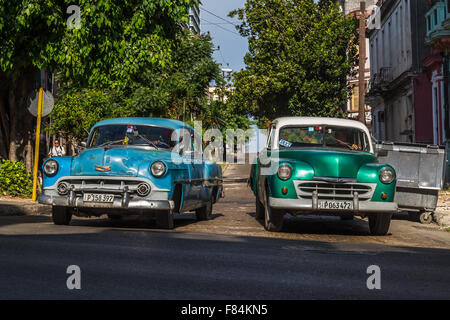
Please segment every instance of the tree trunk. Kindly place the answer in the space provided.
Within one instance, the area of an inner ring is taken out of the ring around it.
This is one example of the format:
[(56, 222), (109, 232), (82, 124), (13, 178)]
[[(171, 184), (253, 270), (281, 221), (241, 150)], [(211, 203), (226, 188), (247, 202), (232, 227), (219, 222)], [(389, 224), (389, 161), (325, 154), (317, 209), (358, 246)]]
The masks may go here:
[(27, 98), (34, 88), (35, 90), (36, 78), (35, 76), (36, 68), (28, 68), (21, 71), (19, 76), (15, 79), (11, 79), (8, 92), (8, 106), (10, 122), (9, 139), (9, 159), (12, 161), (24, 161), (27, 166), (27, 170), (32, 162), (32, 148), (28, 147), (33, 144), (31, 135), (34, 119), (27, 109)]

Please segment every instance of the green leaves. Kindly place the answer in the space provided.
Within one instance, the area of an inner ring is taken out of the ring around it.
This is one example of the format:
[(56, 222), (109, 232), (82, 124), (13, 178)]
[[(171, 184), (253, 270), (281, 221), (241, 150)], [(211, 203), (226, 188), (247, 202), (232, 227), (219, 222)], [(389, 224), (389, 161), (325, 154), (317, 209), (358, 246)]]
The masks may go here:
[(249, 52), (245, 57), (246, 69), (235, 74), (236, 93), (234, 99), (242, 105), (243, 110), (248, 110), (259, 119), (272, 119), (279, 116), (342, 116), (346, 103), (348, 90), (346, 80), (356, 62), (356, 52), (355, 48), (357, 24), (354, 18), (344, 17), (333, 0), (322, 0), (317, 3), (313, 0), (247, 0), (245, 7), (231, 12), (229, 16), (236, 16), (241, 20), (240, 33), (249, 37)]
[(32, 179), (31, 174), (27, 172), (24, 164), (20, 161), (14, 162), (7, 160), (3, 160), (0, 164), (0, 192), (12, 196), (30, 197), (32, 192)]

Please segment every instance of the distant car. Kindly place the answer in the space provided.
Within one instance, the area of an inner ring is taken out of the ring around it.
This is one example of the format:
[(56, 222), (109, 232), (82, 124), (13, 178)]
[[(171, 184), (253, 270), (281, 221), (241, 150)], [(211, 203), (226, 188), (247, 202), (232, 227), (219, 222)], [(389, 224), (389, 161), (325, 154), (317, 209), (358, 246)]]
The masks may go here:
[(368, 217), (370, 232), (374, 235), (384, 235), (388, 232), (392, 215), (397, 209), (397, 205), (394, 201), (396, 182), (396, 172), (390, 165), (378, 163), (367, 127), (361, 123), (353, 120), (327, 118), (291, 117), (289, 118), (278, 118), (271, 123), (266, 147), (252, 166), (249, 183), (256, 197), (256, 217), (265, 220), (265, 229), (269, 231), (281, 231), (283, 224), (283, 218), (286, 212), (293, 215), (308, 214), (328, 214), (340, 216), (344, 219), (351, 219), (355, 216)]
[[(43, 192), (39, 199), (39, 203), (52, 205), (52, 216), (55, 224), (66, 225), (70, 223), (72, 214), (83, 216), (100, 216), (106, 212), (111, 219), (118, 219), (125, 215), (140, 214), (154, 216), (159, 227), (169, 229), (174, 227), (173, 214), (194, 211), (198, 220), (206, 220), (211, 218), (213, 205), (221, 196), (223, 191), (221, 167), (216, 163), (193, 158), (194, 150), (193, 141), (195, 136), (202, 141), (192, 127), (180, 121), (156, 118), (119, 118), (99, 122), (91, 129), (85, 148), (78, 156), (49, 158), (43, 165)], [(174, 133), (179, 137), (180, 141), (171, 141)], [(178, 146), (192, 146), (189, 152)]]

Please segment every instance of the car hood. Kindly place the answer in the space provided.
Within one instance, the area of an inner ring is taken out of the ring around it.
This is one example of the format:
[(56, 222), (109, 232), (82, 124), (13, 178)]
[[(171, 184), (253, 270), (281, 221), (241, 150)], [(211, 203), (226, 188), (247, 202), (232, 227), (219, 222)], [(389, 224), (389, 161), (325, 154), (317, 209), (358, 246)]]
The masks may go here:
[(369, 163), (378, 163), (377, 159), (373, 154), (364, 152), (339, 149), (329, 148), (307, 148), (303, 149), (296, 149), (280, 150), (279, 155), (280, 159), (303, 161), (309, 164), (314, 170), (314, 175), (318, 177), (356, 178), (359, 170), (362, 165)]
[(150, 150), (141, 148), (125, 147), (120, 147), (118, 148), (99, 148), (87, 149), (78, 156), (73, 158), (71, 170), (71, 175), (104, 175), (137, 176), (140, 168), (148, 167), (152, 161), (163, 160), (169, 161), (174, 154), (166, 150)]

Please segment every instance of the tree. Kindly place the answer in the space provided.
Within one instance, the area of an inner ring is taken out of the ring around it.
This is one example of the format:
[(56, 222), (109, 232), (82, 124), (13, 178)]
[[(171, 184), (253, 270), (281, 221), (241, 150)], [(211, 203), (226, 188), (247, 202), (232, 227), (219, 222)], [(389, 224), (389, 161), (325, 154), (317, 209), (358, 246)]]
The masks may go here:
[(347, 78), (354, 70), (357, 60), (356, 44), (357, 40), (357, 22), (355, 17), (344, 17), (333, 0), (321, 0), (316, 3), (314, 0), (247, 0), (245, 7), (231, 12), (230, 17), (237, 16), (242, 22), (238, 29), (242, 36), (248, 37), (249, 50), (244, 59), (247, 68), (235, 74), (236, 93), (233, 98), (235, 102), (263, 122), (279, 116), (343, 116), (343, 107), (346, 103), (348, 96)]
[(2, 136), (8, 140), (6, 153), (11, 160), (25, 159), (25, 147), (29, 142), (33, 119), (25, 109), (25, 98), (36, 85), (36, 70), (43, 68), (50, 72), (58, 70), (60, 82), (67, 88), (77, 91), (87, 88), (106, 89), (119, 88), (123, 91), (131, 90), (130, 84), (140, 79), (146, 69), (161, 70), (173, 62), (171, 53), (182, 30), (181, 23), (187, 21), (188, 8), (199, 3), (199, 0), (161, 0), (157, 1), (139, 0), (79, 0), (78, 5), (81, 10), (81, 29), (70, 29), (65, 23), (69, 17), (66, 10), (72, 4), (72, 0), (0, 0), (0, 113)]
[(126, 86), (116, 86), (112, 84), (103, 88), (98, 89), (98, 82), (86, 88), (82, 89), (69, 83), (63, 90), (51, 116), (52, 122), (50, 132), (54, 134), (59, 133), (78, 141), (86, 138), (88, 131), (93, 124), (106, 118), (130, 116), (143, 117), (168, 117), (183, 120), (187, 114), (195, 113), (200, 120), (208, 110), (206, 88), (211, 81), (220, 81), (220, 68), (213, 59), (213, 47), (210, 36), (196, 36), (185, 30), (179, 36), (171, 50), (171, 63), (164, 66), (154, 66), (150, 64), (138, 68), (135, 76), (130, 79), (125, 78)]

